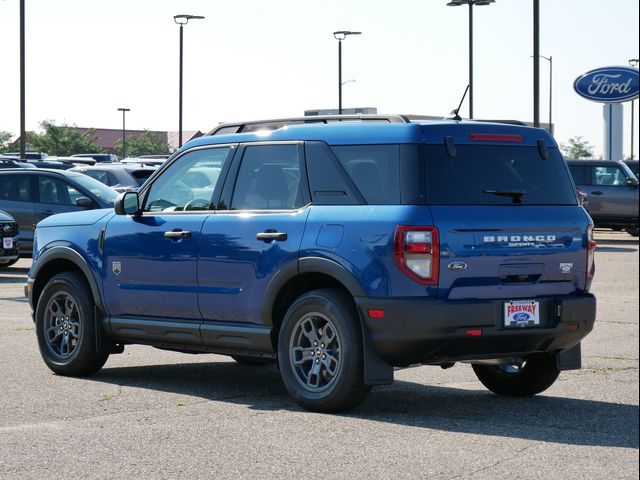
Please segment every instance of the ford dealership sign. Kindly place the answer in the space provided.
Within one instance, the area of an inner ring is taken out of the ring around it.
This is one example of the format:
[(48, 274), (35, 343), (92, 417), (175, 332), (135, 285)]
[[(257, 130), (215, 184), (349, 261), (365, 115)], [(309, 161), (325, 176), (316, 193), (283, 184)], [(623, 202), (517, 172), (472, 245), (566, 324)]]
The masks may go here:
[(639, 93), (639, 76), (638, 69), (624, 66), (611, 66), (592, 70), (578, 77), (574, 82), (574, 90), (581, 96), (593, 101), (607, 103), (616, 103), (628, 101), (637, 98)]

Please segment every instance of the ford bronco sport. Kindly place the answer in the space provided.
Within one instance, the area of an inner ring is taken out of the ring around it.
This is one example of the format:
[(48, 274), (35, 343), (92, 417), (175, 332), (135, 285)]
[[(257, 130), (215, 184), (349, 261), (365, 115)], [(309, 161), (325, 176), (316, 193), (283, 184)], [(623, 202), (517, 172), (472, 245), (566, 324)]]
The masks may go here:
[(363, 402), (373, 386), (392, 383), (394, 368), (419, 364), (448, 367), (457, 362), (469, 362), (480, 381), (496, 394), (519, 396), (538, 394), (552, 385), (562, 370), (580, 368), (580, 342), (594, 327), (596, 301), (589, 291), (594, 271), (593, 223), (578, 202), (570, 175), (554, 140), (544, 130), (512, 125), (454, 121), (416, 123), (337, 123), (291, 126), (266, 132), (201, 137), (183, 146), (138, 191), (122, 193), (112, 209), (58, 215), (39, 222), (26, 292), (33, 310), (40, 351), (47, 366), (57, 374), (83, 377), (101, 369), (110, 354), (122, 352), (127, 344), (145, 344), (172, 351), (226, 354), (245, 364), (276, 363), (289, 394), (304, 408), (332, 412), (351, 408)]

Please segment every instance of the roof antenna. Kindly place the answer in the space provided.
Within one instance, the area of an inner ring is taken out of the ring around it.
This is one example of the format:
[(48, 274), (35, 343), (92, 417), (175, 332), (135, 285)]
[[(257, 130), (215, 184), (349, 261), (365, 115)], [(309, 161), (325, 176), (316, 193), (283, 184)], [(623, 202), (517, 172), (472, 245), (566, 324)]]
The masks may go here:
[(459, 116), (459, 111), (469, 89), (469, 85), (467, 85), (460, 102), (457, 108), (451, 111), (449, 115), (444, 118), (449, 119), (459, 121), (463, 119)]

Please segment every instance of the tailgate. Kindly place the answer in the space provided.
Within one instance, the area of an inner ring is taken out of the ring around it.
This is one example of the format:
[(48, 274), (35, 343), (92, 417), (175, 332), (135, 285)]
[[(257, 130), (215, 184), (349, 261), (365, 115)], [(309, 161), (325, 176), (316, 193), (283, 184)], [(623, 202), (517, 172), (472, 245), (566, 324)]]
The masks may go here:
[(437, 298), (446, 299), (514, 299), (571, 294), (585, 290), (587, 273), (587, 228), (589, 220), (584, 210), (577, 206), (430, 206), (434, 222), (439, 227), (440, 243), (440, 272)]

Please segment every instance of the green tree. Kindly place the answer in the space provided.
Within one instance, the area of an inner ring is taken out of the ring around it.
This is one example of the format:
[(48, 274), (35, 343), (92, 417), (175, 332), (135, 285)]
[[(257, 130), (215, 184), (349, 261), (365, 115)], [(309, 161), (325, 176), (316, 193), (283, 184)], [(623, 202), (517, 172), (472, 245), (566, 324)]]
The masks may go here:
[[(129, 137), (126, 138), (126, 155), (129, 157), (136, 157), (142, 155), (151, 155), (170, 154), (170, 147), (163, 135), (146, 130), (142, 135)], [(116, 144), (115, 148), (118, 153), (122, 152), (122, 138)]]
[(0, 153), (4, 153), (8, 151), (12, 135), (10, 132), (4, 131), (0, 131)]
[(52, 121), (44, 121), (40, 123), (41, 133), (34, 133), (29, 136), (28, 141), (31, 150), (44, 152), (50, 155), (63, 156), (68, 156), (76, 153), (89, 152), (97, 152), (99, 151), (95, 144), (95, 130), (91, 129), (85, 133), (80, 133), (75, 125), (71, 126), (65, 124), (58, 126)]
[(565, 158), (570, 159), (581, 159), (594, 158), (593, 147), (587, 140), (583, 140), (582, 136), (577, 136), (569, 139), (567, 144), (561, 144), (560, 148)]

